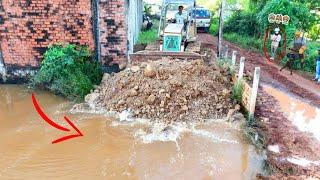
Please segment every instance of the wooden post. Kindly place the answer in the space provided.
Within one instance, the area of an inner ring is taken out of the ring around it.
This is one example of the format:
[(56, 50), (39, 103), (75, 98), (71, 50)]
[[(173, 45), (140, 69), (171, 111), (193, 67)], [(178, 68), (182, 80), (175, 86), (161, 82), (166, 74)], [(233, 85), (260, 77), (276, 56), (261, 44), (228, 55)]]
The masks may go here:
[(224, 12), (225, 0), (222, 0), (221, 3), (220, 7), (220, 11), (219, 15), (220, 13), (219, 23), (219, 27), (218, 42), (218, 57), (221, 58), (222, 56), (222, 46), (223, 30), (222, 32), (223, 28), (224, 20), (223, 21)]
[(250, 97), (249, 112), (249, 117), (252, 118), (254, 117), (254, 113), (255, 109), (256, 101), (258, 90), (259, 81), (260, 77), (260, 67), (256, 67), (254, 73), (254, 77), (253, 84)]
[(226, 45), (225, 48), (226, 52), (225, 50), (225, 56), (224, 56), (226, 60), (228, 57), (228, 45)]
[(240, 59), (240, 65), (238, 77), (238, 81), (239, 81), (243, 78), (244, 70), (244, 65), (245, 59), (246, 58), (242, 57)]
[(238, 51), (233, 51), (232, 54), (232, 67), (234, 68), (236, 64), (236, 58), (237, 54), (236, 56), (237, 52)]

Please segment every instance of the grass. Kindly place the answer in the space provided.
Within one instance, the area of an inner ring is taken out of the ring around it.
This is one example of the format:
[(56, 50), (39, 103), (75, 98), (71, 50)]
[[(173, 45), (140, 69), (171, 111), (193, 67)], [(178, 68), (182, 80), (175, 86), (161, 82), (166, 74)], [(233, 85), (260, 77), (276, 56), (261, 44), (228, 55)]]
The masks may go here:
[(152, 30), (145, 31), (141, 31), (139, 35), (138, 44), (148, 44), (156, 41), (158, 37), (158, 33), (156, 29), (150, 29)]
[(244, 35), (240, 35), (236, 33), (224, 33), (223, 35), (224, 39), (228, 41), (236, 44), (245, 49), (256, 51), (262, 53), (263, 47), (262, 49), (263, 42), (262, 40), (255, 37), (251, 37)]
[(158, 29), (159, 21), (155, 19), (152, 19), (153, 25), (151, 29), (149, 30), (143, 30), (140, 32), (137, 44), (145, 44), (143, 45), (149, 44), (155, 42), (158, 38)]
[(244, 89), (244, 85), (243, 80), (238, 80), (240, 81), (236, 82), (236, 85), (235, 83), (232, 89), (232, 99), (236, 100), (239, 103), (241, 103), (243, 95)]

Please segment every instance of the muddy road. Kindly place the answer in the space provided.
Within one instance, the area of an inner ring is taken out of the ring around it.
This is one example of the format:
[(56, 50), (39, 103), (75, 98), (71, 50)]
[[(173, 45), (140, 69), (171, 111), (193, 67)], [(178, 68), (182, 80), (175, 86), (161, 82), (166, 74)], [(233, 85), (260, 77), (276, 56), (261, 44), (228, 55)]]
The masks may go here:
[[(299, 97), (305, 99), (303, 100), (309, 102), (316, 106), (320, 107), (320, 85), (318, 85), (311, 80), (305, 78), (295, 72), (291, 76), (289, 71), (285, 70), (281, 72), (279, 71), (280, 67), (273, 63), (268, 62), (263, 55), (253, 51), (243, 49), (236, 45), (227, 41), (223, 41), (223, 45), (228, 45), (229, 49), (229, 55), (230, 57), (233, 50), (238, 52), (237, 58), (238, 62), (241, 56), (246, 57), (245, 64), (245, 71), (253, 75), (254, 68), (258, 66), (261, 67), (261, 74), (260, 78), (263, 83), (269, 84), (276, 87), (288, 92), (292, 93)], [(212, 36), (209, 34), (199, 34), (199, 41), (209, 44), (209, 46), (215, 50), (217, 46), (217, 38)]]
[[(275, 64), (269, 62), (259, 53), (243, 49), (232, 43), (224, 41), (222, 45), (228, 45), (230, 55), (233, 50), (238, 51), (237, 61), (242, 56), (246, 57), (245, 66), (245, 72), (248, 74), (253, 74), (254, 68), (259, 66), (261, 70), (259, 93), (257, 101), (255, 117), (259, 120), (256, 128), (261, 136), (266, 137), (267, 161), (275, 172), (271, 179), (284, 179), (282, 178), (305, 179), (308, 177), (313, 177), (320, 178), (320, 141), (319, 137), (320, 117), (320, 86), (296, 73), (292, 75), (286, 70), (279, 72), (280, 67)], [(199, 39), (209, 47), (216, 51), (217, 38), (207, 34), (200, 34)]]

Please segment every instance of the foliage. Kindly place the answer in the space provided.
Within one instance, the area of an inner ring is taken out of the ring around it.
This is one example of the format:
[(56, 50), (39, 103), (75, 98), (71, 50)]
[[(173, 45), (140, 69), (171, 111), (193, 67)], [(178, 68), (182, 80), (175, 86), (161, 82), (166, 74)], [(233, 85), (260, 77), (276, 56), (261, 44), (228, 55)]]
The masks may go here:
[(146, 4), (145, 6), (144, 4), (144, 11), (145, 15), (150, 16), (151, 16), (152, 8), (151, 6)]
[(215, 36), (219, 35), (218, 34), (219, 20), (219, 18), (213, 18), (211, 21), (211, 25), (209, 31), (209, 33)]
[(313, 40), (315, 41), (319, 39), (320, 41), (320, 24), (316, 24), (311, 27), (309, 32), (308, 33), (308, 37)]
[[(304, 68), (302, 70), (307, 72), (314, 73), (316, 69), (316, 59), (319, 55), (317, 50), (318, 50), (320, 46), (320, 42), (310, 42), (308, 43), (307, 44), (307, 48), (305, 53)], [(300, 61), (295, 61), (294, 65), (293, 63), (293, 68), (296, 69), (301, 69)]]
[(239, 80), (239, 82), (238, 80), (234, 86), (233, 85), (232, 92), (232, 99), (236, 100), (238, 103), (242, 102), (242, 98), (244, 89), (244, 85), (243, 80)]
[(239, 10), (235, 12), (234, 12), (228, 20), (226, 21), (223, 29), (224, 33), (237, 33), (243, 35), (250, 36), (254, 36), (258, 34), (259, 32), (259, 27), (258, 22), (256, 16), (256, 14), (252, 12), (248, 12)]
[[(269, 25), (268, 18), (267, 18), (270, 13), (281, 14), (290, 16), (290, 20), (289, 25), (285, 26), (289, 29), (293, 30), (293, 31), (297, 29), (300, 30), (300, 29), (306, 31), (310, 29), (314, 23), (315, 23), (316, 19), (313, 14), (310, 13), (310, 9), (305, 5), (307, 4), (303, 4), (297, 1), (295, 2), (288, 0), (270, 0), (261, 11), (262, 12), (258, 13), (258, 18), (260, 23), (260, 27), (262, 31), (268, 27)], [(291, 32), (286, 32), (290, 40), (295, 35)]]
[(159, 25), (159, 21), (155, 19), (152, 19), (153, 25), (151, 29), (149, 30), (143, 31), (142, 30), (139, 34), (138, 42), (136, 43), (141, 44), (148, 44), (154, 42), (158, 39), (158, 29), (157, 29)]
[(224, 33), (223, 35), (224, 39), (234, 43), (237, 44), (243, 48), (260, 52), (262, 52), (262, 47), (263, 43), (262, 40), (254, 37), (250, 37), (245, 35), (241, 35), (236, 33)]
[(57, 94), (61, 95), (70, 99), (80, 100), (93, 89), (93, 86), (101, 82), (102, 74), (100, 64), (93, 60), (92, 59), (92, 55), (89, 49), (86, 47), (68, 44), (66, 45), (54, 45), (50, 46), (44, 55), (44, 59), (42, 62), (41, 67), (38, 73), (31, 80), (30, 84), (34, 87), (42, 87), (50, 90)]
[(139, 35), (138, 44), (148, 44), (156, 41), (158, 37), (158, 34), (156, 29), (154, 28), (150, 29), (152, 30), (146, 31), (141, 31)]

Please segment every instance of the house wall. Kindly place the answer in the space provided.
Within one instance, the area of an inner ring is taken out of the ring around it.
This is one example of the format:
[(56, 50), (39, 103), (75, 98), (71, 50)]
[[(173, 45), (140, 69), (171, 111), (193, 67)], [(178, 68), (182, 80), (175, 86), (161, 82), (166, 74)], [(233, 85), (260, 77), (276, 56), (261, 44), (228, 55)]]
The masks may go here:
[[(7, 69), (13, 69), (29, 68), (34, 69), (38, 68), (43, 57), (43, 55), (49, 45), (57, 43), (72, 43), (82, 45), (87, 45), (99, 55), (98, 58), (104, 65), (119, 63), (126, 60), (129, 54), (133, 49), (133, 45), (137, 40), (142, 22), (142, 0), (0, 0), (0, 48), (2, 51), (3, 62)], [(128, 9), (125, 7), (128, 1)]]
[(13, 66), (18, 67), (38, 67), (49, 44), (56, 43), (66, 43), (66, 42), (84, 45), (88, 45), (92, 49), (94, 48), (94, 44), (92, 32), (91, 19), (91, 9), (90, 0), (2, 0), (0, 3), (0, 32), (1, 46), (4, 63), (7, 67)]
[(126, 59), (127, 45), (127, 40), (125, 14), (125, 0), (99, 0), (99, 26), (100, 54), (100, 58), (103, 64), (119, 63)]

